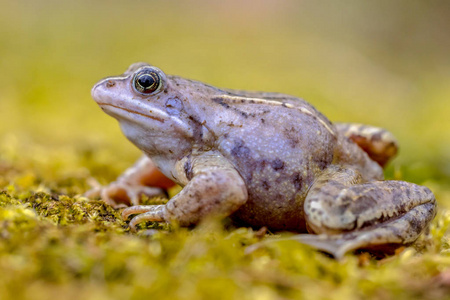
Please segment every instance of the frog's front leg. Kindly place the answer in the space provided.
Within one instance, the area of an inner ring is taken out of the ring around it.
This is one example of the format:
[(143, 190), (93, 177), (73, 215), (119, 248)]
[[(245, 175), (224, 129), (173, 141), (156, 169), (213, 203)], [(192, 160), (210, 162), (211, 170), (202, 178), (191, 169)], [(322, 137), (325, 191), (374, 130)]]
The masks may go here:
[(124, 210), (121, 216), (125, 219), (134, 214), (139, 214), (130, 221), (130, 226), (133, 231), (137, 224), (146, 221), (167, 222), (174, 221), (183, 226), (186, 226), (198, 223), (204, 216), (211, 215), (227, 216), (235, 211), (246, 202), (248, 196), (246, 186), (243, 179), (231, 164), (219, 154), (215, 153), (207, 153), (198, 156), (187, 161), (182, 161), (183, 167), (177, 168), (177, 178), (184, 178), (187, 183), (179, 194), (173, 197), (167, 204), (163, 205), (133, 206)]
[(350, 251), (358, 249), (369, 249), (381, 246), (398, 246), (414, 242), (434, 217), (436, 209), (435, 197), (428, 188), (411, 183), (400, 181), (377, 181), (365, 183), (361, 183), (361, 177), (355, 170), (337, 167), (331, 167), (313, 184), (305, 201), (305, 214), (309, 230), (320, 235), (298, 235), (296, 239), (332, 254), (338, 258)]
[(129, 168), (113, 182), (106, 186), (97, 186), (85, 193), (85, 196), (91, 198), (100, 196), (105, 202), (115, 208), (126, 207), (130, 205), (138, 205), (141, 195), (145, 195), (151, 197), (158, 195), (163, 194), (165, 190), (175, 185), (175, 183), (166, 177), (160, 172), (152, 161), (148, 157), (144, 155), (132, 166)]

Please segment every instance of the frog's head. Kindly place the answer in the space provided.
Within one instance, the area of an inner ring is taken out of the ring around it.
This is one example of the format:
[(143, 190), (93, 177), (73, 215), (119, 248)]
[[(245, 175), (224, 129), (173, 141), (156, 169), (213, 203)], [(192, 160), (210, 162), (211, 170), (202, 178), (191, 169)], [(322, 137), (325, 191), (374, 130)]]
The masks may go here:
[(185, 113), (183, 108), (183, 104), (176, 90), (172, 88), (167, 76), (159, 69), (145, 63), (136, 63), (131, 65), (125, 73), (119, 76), (105, 78), (97, 83), (92, 90), (92, 97), (105, 112), (118, 120), (122, 130), (128, 139), (146, 153), (152, 155), (160, 155), (164, 153), (182, 152), (192, 147), (192, 139), (194, 138), (195, 126)]

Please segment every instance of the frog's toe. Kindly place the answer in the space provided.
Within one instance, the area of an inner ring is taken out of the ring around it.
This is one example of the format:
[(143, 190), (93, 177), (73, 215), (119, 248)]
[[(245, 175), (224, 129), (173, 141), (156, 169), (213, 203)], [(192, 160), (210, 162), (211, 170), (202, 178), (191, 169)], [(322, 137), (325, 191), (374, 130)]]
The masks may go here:
[(317, 235), (309, 234), (298, 234), (287, 239), (290, 240), (294, 240), (312, 247), (332, 255), (335, 258), (339, 260), (343, 258), (345, 254), (349, 252), (355, 248), (350, 243), (341, 237), (343, 236), (332, 236), (324, 234)]
[(368, 251), (375, 254), (381, 250), (384, 253), (394, 253), (394, 250), (405, 244), (400, 239), (392, 238), (387, 243), (385, 237), (390, 235), (389, 234), (392, 228), (381, 227), (373, 230), (348, 232), (346, 233), (333, 235), (323, 234), (316, 235), (314, 234), (299, 234), (285, 238), (271, 239), (257, 243), (247, 247), (246, 252), (248, 254), (270, 243), (281, 241), (296, 241), (332, 255), (335, 259), (340, 260), (348, 253), (361, 249)]
[(254, 244), (246, 248), (245, 253), (248, 254), (270, 243), (282, 241), (297, 241), (303, 244), (310, 246), (315, 249), (331, 254), (334, 258), (338, 259), (342, 259), (345, 254), (353, 249), (346, 241), (339, 236), (331, 236), (324, 234), (319, 235), (307, 234), (299, 234), (290, 237), (282, 238), (271, 239), (263, 241), (259, 243)]
[(151, 187), (140, 185), (131, 185), (125, 182), (114, 182), (106, 186), (102, 187), (102, 186), (95, 187), (89, 191), (84, 194), (90, 198), (96, 197), (100, 197), (103, 201), (115, 208), (122, 208), (127, 207), (131, 205), (139, 205), (142, 194), (150, 198), (161, 195), (165, 195), (165, 191), (160, 188)]
[(129, 206), (133, 201), (137, 201), (133, 197), (128, 191), (127, 187), (115, 182), (114, 182), (106, 186), (101, 188), (100, 195), (102, 200), (106, 203), (117, 209), (117, 208), (121, 208)]
[(137, 215), (132, 218), (129, 224), (131, 230), (134, 232), (136, 231), (136, 225), (140, 223), (148, 221), (159, 222), (165, 221), (166, 211), (165, 205), (137, 205), (139, 206), (134, 206), (127, 208), (122, 211), (122, 216), (123, 220), (127, 220), (131, 215)]
[(144, 195), (149, 198), (152, 198), (158, 196), (162, 196), (167, 195), (165, 191), (163, 189), (159, 188), (146, 186), (139, 185), (133, 186), (135, 185), (131, 186), (128, 186), (126, 191), (129, 199), (130, 199), (131, 205), (139, 205), (140, 203), (141, 197)]
[(89, 199), (96, 198), (101, 196), (101, 192), (102, 188), (98, 186), (94, 186), (96, 187), (93, 187), (89, 190), (84, 193), (83, 196), (89, 198)]
[(115, 185), (111, 185), (105, 186), (98, 186), (94, 187), (83, 194), (86, 197), (91, 199), (95, 198), (99, 198), (109, 205), (116, 209), (126, 207), (130, 205), (130, 200), (126, 192), (122, 190)]

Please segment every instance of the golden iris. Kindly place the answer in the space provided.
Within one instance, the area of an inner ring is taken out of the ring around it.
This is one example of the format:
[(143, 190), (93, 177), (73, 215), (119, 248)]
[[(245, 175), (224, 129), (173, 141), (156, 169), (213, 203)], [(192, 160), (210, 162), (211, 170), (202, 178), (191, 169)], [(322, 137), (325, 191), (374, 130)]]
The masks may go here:
[(148, 70), (143, 70), (137, 73), (134, 78), (134, 85), (135, 89), (141, 93), (145, 94), (149, 94), (152, 93), (158, 89), (161, 83), (161, 79), (159, 74), (151, 69), (146, 69)]

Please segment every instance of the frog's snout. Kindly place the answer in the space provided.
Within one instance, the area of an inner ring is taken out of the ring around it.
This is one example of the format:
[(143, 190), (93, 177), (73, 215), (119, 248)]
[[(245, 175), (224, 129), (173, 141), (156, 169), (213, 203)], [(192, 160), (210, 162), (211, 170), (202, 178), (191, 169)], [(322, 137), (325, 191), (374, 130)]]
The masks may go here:
[(98, 102), (100, 100), (101, 100), (109, 88), (111, 88), (115, 86), (116, 84), (115, 82), (109, 79), (104, 79), (102, 80), (96, 84), (94, 86), (91, 91), (91, 95), (94, 100)]
[(93, 88), (91, 90), (91, 96), (96, 102), (99, 98), (99, 86), (100, 86), (102, 82), (98, 82), (100, 83), (95, 84)]

